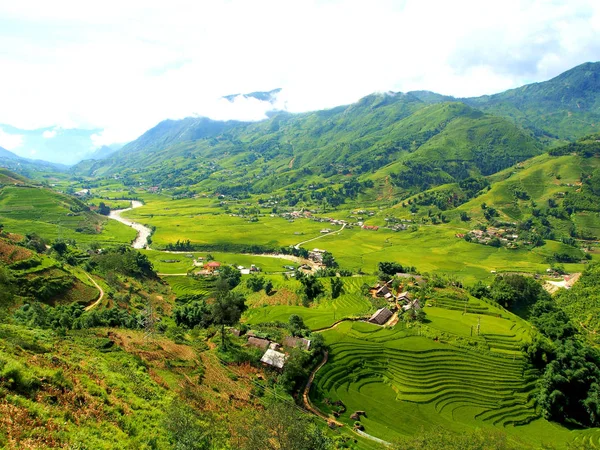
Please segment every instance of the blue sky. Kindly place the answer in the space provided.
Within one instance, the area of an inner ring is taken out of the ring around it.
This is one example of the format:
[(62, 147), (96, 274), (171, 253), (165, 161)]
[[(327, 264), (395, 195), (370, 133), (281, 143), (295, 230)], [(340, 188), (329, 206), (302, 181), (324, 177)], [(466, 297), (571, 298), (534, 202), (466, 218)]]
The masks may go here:
[[(202, 115), (218, 119), (260, 120), (267, 106), (253, 99), (239, 98), (234, 104), (219, 98), (224, 95), (282, 88), (277, 106), (299, 112), (346, 104), (375, 91), (403, 91), (425, 89), (456, 96), (470, 96), (493, 93), (531, 82), (546, 80), (582, 62), (600, 60), (600, 1), (371, 1), (259, 0), (199, 1), (105, 0), (101, 2), (65, 1), (0, 0), (0, 124), (9, 124), (19, 129), (46, 129), (46, 139), (58, 139), (66, 129), (91, 129), (89, 148), (77, 152), (90, 152), (99, 145), (130, 141), (163, 119)], [(43, 151), (25, 145), (18, 132), (0, 127), (0, 145), (18, 154), (67, 161), (72, 148)]]

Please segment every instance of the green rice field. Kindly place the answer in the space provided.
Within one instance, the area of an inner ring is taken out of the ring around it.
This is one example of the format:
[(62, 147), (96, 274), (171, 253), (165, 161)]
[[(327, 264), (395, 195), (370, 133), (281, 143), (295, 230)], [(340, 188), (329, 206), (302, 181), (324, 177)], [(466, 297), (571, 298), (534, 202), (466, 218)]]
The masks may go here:
[[(367, 433), (388, 441), (393, 441), (412, 434), (441, 427), (458, 432), (476, 428), (494, 427), (504, 429), (513, 440), (538, 447), (542, 442), (564, 448), (567, 442), (575, 439), (596, 442), (598, 437), (595, 431), (580, 432), (570, 431), (539, 418), (532, 399), (537, 373), (529, 368), (521, 356), (512, 356), (494, 352), (484, 353), (459, 347), (418, 335), (418, 331), (398, 325), (394, 328), (387, 329), (363, 322), (345, 322), (323, 333), (331, 349), (328, 363), (318, 372), (311, 394), (314, 404), (327, 413), (333, 412), (332, 402), (342, 400), (347, 410), (338, 419), (352, 426), (351, 414), (359, 409), (367, 413), (361, 421)], [(433, 316), (432, 325), (438, 320)]]

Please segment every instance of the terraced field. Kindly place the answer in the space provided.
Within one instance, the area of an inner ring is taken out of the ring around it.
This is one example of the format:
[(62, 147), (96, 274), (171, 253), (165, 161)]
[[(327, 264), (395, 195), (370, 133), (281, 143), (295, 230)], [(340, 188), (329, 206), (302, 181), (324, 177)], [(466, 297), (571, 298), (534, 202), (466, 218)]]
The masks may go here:
[(111, 221), (102, 216), (98, 215), (86, 210), (84, 205), (74, 198), (45, 188), (7, 186), (0, 189), (0, 219), (7, 230), (11, 232), (26, 233), (36, 233), (48, 239), (65, 238), (74, 239), (79, 243), (97, 242), (104, 245), (108, 244), (129, 243), (135, 236), (135, 231), (125, 225)]
[[(349, 416), (355, 411), (363, 410), (367, 415), (360, 419), (367, 433), (390, 442), (419, 431), (441, 427), (459, 432), (474, 428), (501, 427), (517, 442), (538, 447), (541, 443), (549, 443), (562, 449), (572, 439), (598, 444), (600, 434), (593, 430), (583, 432), (571, 431), (541, 419), (535, 409), (533, 399), (538, 374), (528, 366), (522, 356), (494, 351), (485, 353), (453, 345), (419, 335), (424, 331), (417, 328), (407, 328), (401, 323), (393, 328), (383, 328), (363, 322), (345, 322), (322, 334), (330, 347), (329, 361), (317, 374), (311, 393), (314, 404), (327, 414), (339, 409), (331, 404), (340, 399), (347, 409), (338, 419), (352, 426), (354, 422)], [(510, 348), (521, 339), (516, 332), (514, 337), (500, 336), (484, 336), (499, 345), (506, 341)], [(429, 327), (445, 328), (433, 316)], [(426, 308), (429, 314), (433, 308)]]
[(429, 306), (426, 310), (429, 327), (456, 336), (478, 340), (483, 343), (492, 351), (520, 357), (523, 343), (529, 340), (531, 326), (525, 321), (516, 316), (505, 311), (497, 306), (475, 298), (463, 293), (461, 299), (450, 290), (445, 290), (437, 293), (432, 300), (428, 301)]
[[(361, 293), (360, 289), (363, 283), (371, 283), (375, 281), (375, 277), (355, 277), (351, 278), (344, 278), (344, 293), (335, 299), (327, 299), (309, 308), (302, 306), (298, 298), (298, 305), (285, 305), (267, 306), (249, 310), (244, 317), (249, 324), (256, 323), (278, 321), (287, 322), (290, 315), (296, 314), (302, 317), (306, 325), (312, 329), (321, 329), (330, 326), (335, 322), (344, 318), (365, 316), (374, 309), (368, 299)], [(323, 283), (328, 288), (328, 280)]]
[(206, 280), (197, 280), (192, 277), (182, 276), (165, 277), (165, 279), (171, 287), (174, 293), (179, 296), (184, 295), (196, 294), (201, 295), (208, 295), (212, 288), (212, 284)]

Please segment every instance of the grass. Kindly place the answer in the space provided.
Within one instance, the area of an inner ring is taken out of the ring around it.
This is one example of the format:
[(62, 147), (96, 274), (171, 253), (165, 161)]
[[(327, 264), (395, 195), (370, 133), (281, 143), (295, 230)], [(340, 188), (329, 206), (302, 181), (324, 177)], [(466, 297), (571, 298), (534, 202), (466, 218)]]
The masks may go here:
[(215, 203), (215, 199), (203, 198), (192, 199), (174, 200), (161, 199), (125, 213), (124, 217), (149, 225), (156, 226), (157, 230), (153, 237), (153, 245), (160, 248), (170, 243), (174, 243), (178, 240), (189, 240), (194, 244), (220, 244), (227, 243), (284, 246), (292, 245), (309, 238), (318, 236), (323, 224), (306, 220), (291, 222), (279, 217), (271, 217), (267, 215), (259, 218), (258, 222), (250, 222), (248, 218), (234, 217), (217, 208), (219, 203)]
[(124, 225), (93, 213), (85, 210), (85, 206), (75, 199), (44, 188), (38, 188), (7, 186), (0, 191), (0, 219), (7, 230), (17, 232), (21, 234), (36, 233), (45, 238), (53, 240), (58, 238), (73, 239), (80, 243), (86, 243), (97, 242), (102, 245), (118, 243), (130, 243), (135, 237), (135, 231)]
[(197, 280), (192, 277), (182, 276), (171, 277), (165, 278), (173, 291), (177, 296), (194, 294), (201, 295), (208, 295), (212, 288), (212, 285), (206, 280), (201, 279)]

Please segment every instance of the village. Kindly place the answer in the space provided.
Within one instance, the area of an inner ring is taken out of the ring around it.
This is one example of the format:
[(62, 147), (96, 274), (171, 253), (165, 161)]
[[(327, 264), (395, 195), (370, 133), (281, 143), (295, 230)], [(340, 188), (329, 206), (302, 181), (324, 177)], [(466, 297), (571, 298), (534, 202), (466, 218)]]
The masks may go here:
[(465, 234), (463, 233), (458, 233), (455, 235), (457, 238), (464, 239), (469, 242), (498, 247), (504, 247), (510, 249), (514, 249), (519, 248), (520, 245), (530, 245), (531, 241), (525, 241), (517, 232), (515, 227), (498, 228), (496, 227), (484, 227), (484, 229), (474, 229)]

